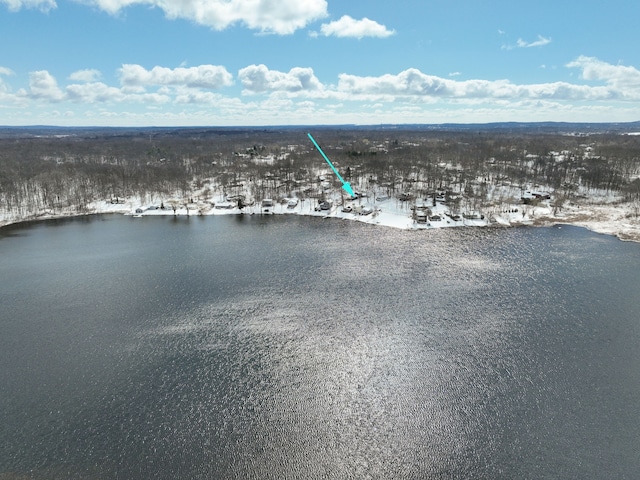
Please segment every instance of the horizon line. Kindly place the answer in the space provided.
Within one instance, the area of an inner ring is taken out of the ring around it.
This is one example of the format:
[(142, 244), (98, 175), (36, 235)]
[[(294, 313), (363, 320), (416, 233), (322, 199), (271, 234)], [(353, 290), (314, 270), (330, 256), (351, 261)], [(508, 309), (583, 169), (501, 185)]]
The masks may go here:
[(598, 122), (578, 121), (560, 121), (548, 120), (546, 121), (505, 121), (483, 122), (452, 122), (430, 123), (379, 123), (363, 124), (351, 123), (329, 124), (281, 124), (259, 125), (150, 125), (74, 125), (40, 124), (0, 125), (0, 129), (29, 129), (33, 128), (78, 129), (104, 128), (109, 129), (165, 129), (169, 128), (176, 129), (203, 128), (212, 129), (262, 129), (285, 128), (343, 128), (348, 127), (355, 128), (378, 127), (428, 127), (451, 126), (480, 126), (503, 125), (616, 125), (623, 126), (640, 124), (640, 120), (630, 121), (602, 121)]

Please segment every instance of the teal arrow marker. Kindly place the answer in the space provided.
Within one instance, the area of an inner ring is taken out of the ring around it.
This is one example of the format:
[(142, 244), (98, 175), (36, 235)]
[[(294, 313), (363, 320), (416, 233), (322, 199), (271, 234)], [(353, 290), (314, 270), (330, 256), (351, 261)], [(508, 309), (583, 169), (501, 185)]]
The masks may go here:
[(331, 168), (341, 182), (342, 183), (342, 187), (351, 197), (355, 197), (355, 194), (350, 184), (344, 180), (338, 171), (328, 158), (315, 140), (309, 132), (308, 137), (310, 138), (314, 145), (321, 154), (325, 160)]

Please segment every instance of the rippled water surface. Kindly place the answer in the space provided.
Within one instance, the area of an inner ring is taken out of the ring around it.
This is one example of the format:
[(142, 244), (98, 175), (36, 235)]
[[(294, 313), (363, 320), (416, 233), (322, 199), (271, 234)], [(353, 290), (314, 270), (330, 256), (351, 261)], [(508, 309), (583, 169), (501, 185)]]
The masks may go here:
[(0, 229), (0, 478), (179, 479), (239, 478), (574, 479), (637, 478), (640, 462), (640, 246), (572, 227), (531, 229), (455, 229), (409, 232), (339, 221), (297, 217), (140, 218), (109, 216)]

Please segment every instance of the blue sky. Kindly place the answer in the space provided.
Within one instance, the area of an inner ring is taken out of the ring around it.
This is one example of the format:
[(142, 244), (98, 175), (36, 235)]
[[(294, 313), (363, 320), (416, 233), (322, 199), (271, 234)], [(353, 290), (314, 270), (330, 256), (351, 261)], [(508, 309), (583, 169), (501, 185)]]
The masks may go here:
[(120, 126), (352, 124), (526, 121), (578, 121), (599, 122), (640, 120), (640, 3), (629, 0), (567, 2), (540, 0), (536, 2), (457, 0), (143, 0), (0, 0), (0, 125), (101, 125)]

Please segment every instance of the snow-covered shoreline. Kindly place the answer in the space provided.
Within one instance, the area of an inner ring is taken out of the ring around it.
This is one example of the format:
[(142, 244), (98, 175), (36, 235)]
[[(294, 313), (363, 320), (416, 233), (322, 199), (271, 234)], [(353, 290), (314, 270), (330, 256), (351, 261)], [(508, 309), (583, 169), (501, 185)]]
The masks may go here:
[[(343, 206), (334, 204), (327, 210), (318, 210), (318, 202), (310, 199), (299, 201), (294, 205), (278, 201), (265, 213), (263, 206), (259, 203), (239, 209), (236, 204), (222, 201), (209, 203), (182, 204), (175, 209), (154, 204), (145, 205), (140, 199), (132, 198), (119, 203), (105, 201), (89, 204), (83, 213), (71, 210), (59, 212), (44, 211), (37, 215), (21, 218), (0, 214), (0, 228), (8, 225), (41, 220), (100, 214), (122, 214), (136, 217), (159, 216), (262, 215), (266, 214), (283, 215), (298, 215), (347, 220), (405, 230), (423, 230), (458, 227), (485, 227), (489, 226), (512, 227), (525, 225), (534, 226), (549, 226), (563, 224), (579, 226), (601, 234), (613, 235), (621, 240), (640, 242), (640, 222), (633, 204), (623, 202), (604, 204), (570, 205), (556, 210), (547, 202), (535, 206), (527, 205), (501, 206), (475, 218), (471, 215), (452, 216), (445, 204), (439, 203), (428, 205), (430, 217), (418, 221), (408, 203), (393, 199), (374, 202), (362, 199), (344, 204), (352, 207), (352, 212), (344, 211)], [(373, 212), (366, 214), (356, 212), (366, 206)]]

